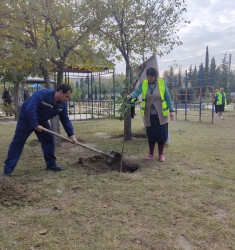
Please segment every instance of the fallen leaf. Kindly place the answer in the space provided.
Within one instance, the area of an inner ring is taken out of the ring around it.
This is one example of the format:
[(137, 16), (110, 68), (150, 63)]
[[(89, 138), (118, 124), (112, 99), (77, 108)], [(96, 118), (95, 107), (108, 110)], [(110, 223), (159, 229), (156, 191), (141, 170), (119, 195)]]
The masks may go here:
[(39, 235), (43, 235), (47, 234), (48, 230), (49, 229), (42, 229), (41, 231), (40, 229)]
[(172, 220), (171, 222), (174, 226), (175, 225), (177, 221), (176, 220)]

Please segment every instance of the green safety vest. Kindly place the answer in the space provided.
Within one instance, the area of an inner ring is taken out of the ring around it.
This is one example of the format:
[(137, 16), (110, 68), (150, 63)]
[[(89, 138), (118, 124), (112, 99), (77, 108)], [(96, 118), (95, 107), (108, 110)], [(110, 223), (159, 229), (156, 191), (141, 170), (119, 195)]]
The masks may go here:
[(222, 101), (223, 97), (222, 99), (222, 94), (224, 94), (224, 102), (225, 100), (224, 104), (227, 105), (227, 101), (225, 92), (221, 93), (222, 92), (218, 92), (217, 95), (217, 101), (216, 105), (222, 105), (223, 104)]
[[(169, 113), (169, 109), (167, 105), (167, 103), (164, 98), (165, 94), (165, 86), (164, 79), (158, 78), (158, 82), (160, 97), (161, 95), (162, 105), (162, 112), (163, 116), (167, 116)], [(142, 108), (141, 113), (143, 117), (145, 113), (146, 101), (146, 96), (148, 88), (148, 81), (146, 78), (143, 82), (142, 87)]]

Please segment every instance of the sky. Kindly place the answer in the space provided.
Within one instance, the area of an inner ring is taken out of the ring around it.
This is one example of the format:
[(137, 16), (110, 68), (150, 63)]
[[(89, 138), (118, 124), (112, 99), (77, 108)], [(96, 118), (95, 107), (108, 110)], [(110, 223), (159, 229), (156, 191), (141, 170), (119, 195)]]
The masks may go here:
[[(202, 62), (205, 66), (206, 47), (208, 46), (209, 50), (209, 62), (213, 56), (214, 57), (217, 65), (221, 64), (223, 58), (225, 53), (227, 54), (227, 62), (229, 59), (229, 54), (232, 54), (232, 62), (231, 69), (235, 71), (235, 0), (185, 0), (187, 7), (187, 11), (183, 16), (185, 20), (189, 20), (191, 23), (187, 25), (187, 27), (180, 30), (178, 34), (183, 45), (174, 48), (174, 50), (169, 54), (158, 58), (158, 64), (161, 76), (164, 71), (169, 69), (170, 65), (180, 65), (182, 70), (189, 69), (190, 65), (199, 66)], [(125, 72), (125, 62), (117, 63), (116, 64), (116, 69), (117, 73)]]

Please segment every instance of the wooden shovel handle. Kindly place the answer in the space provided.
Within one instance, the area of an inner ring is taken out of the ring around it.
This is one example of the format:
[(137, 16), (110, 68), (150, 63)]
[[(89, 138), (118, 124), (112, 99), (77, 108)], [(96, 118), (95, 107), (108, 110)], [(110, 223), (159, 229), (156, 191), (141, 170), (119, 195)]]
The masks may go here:
[(51, 130), (44, 128), (43, 127), (43, 131), (44, 131), (51, 134), (61, 138), (73, 144), (75, 144), (83, 147), (90, 150), (104, 155), (108, 157), (112, 157), (112, 156), (104, 152), (94, 148), (81, 143), (77, 142), (74, 143), (72, 140), (57, 133)]

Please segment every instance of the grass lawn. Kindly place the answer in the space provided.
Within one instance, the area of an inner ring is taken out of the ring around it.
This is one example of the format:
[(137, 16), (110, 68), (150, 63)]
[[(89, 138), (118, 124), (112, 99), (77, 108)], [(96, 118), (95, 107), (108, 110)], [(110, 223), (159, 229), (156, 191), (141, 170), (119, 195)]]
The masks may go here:
[[(211, 124), (203, 119), (201, 123), (197, 122), (183, 121), (183, 115), (179, 115), (178, 120), (169, 123), (171, 144), (166, 146), (165, 150), (166, 162), (161, 163), (156, 159), (149, 161), (143, 160), (148, 152), (148, 148), (142, 121), (139, 113), (132, 121), (133, 140), (126, 142), (124, 152), (127, 159), (139, 164), (141, 168), (133, 173), (119, 173), (115, 171), (107, 171), (104, 162), (97, 160), (85, 160), (96, 154), (63, 141), (62, 147), (56, 150), (57, 164), (64, 166), (64, 171), (57, 173), (46, 171), (42, 152), (34, 134), (28, 139), (20, 160), (10, 180), (0, 177), (2, 188), (0, 195), (5, 195), (9, 192), (8, 200), (0, 199), (0, 249), (183, 249), (235, 249), (235, 219), (234, 215), (235, 201), (235, 155), (235, 111), (227, 111), (224, 120), (215, 119), (215, 124)], [(116, 151), (120, 152), (122, 145), (123, 122), (113, 119), (74, 122), (75, 133), (80, 142), (97, 148), (106, 152)], [(0, 161), (3, 166), (10, 142), (14, 134), (15, 122), (6, 122), (0, 121)], [(22, 194), (17, 201), (17, 193)], [(79, 161), (82, 156), (84, 164)]]

